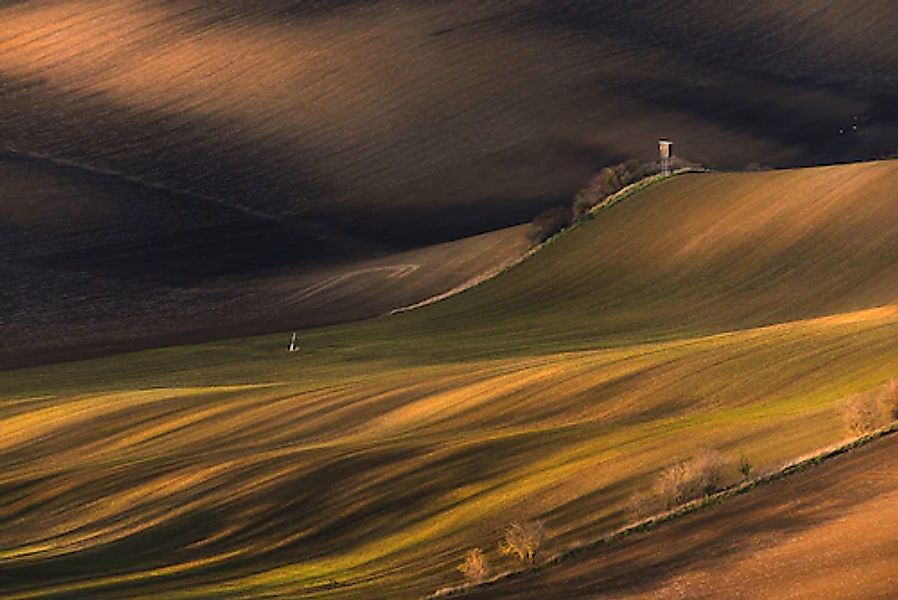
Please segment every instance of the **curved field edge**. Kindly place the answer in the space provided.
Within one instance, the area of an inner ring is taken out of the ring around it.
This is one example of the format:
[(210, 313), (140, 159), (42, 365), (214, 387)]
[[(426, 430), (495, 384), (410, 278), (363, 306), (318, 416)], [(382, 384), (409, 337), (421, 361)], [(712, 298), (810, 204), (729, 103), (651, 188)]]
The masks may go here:
[(611, 194), (590, 208), (587, 215), (583, 219), (579, 219), (520, 255), (516, 257), (512, 257), (483, 273), (476, 276), (445, 292), (409, 305), (391, 310), (389, 314), (394, 315), (425, 307), (453, 296), (478, 286), (517, 266), (549, 245), (556, 242), (568, 233), (581, 225), (587, 220), (593, 218), (602, 210), (608, 208), (650, 186), (655, 185), (675, 176), (690, 173), (707, 173), (711, 171), (701, 167), (687, 167), (679, 169), (667, 175), (657, 174), (649, 176), (630, 184)]
[(467, 548), (481, 545), (501, 565), (493, 542), (512, 518), (540, 518), (550, 532), (547, 552), (553, 553), (622, 526), (631, 494), (647, 488), (659, 470), (708, 446), (731, 458), (745, 452), (761, 469), (811, 452), (842, 438), (838, 404), (853, 392), (873, 387), (898, 372), (894, 220), (895, 162), (754, 174), (684, 175), (619, 203), (511, 271), (451, 299), (404, 315), (302, 333), (299, 355), (284, 353), (284, 335), (165, 349), (1, 374), (3, 519), (14, 526), (0, 529), (5, 594), (35, 597), (221, 597), (273, 595), (331, 598), (418, 597), (460, 580), (454, 568)]

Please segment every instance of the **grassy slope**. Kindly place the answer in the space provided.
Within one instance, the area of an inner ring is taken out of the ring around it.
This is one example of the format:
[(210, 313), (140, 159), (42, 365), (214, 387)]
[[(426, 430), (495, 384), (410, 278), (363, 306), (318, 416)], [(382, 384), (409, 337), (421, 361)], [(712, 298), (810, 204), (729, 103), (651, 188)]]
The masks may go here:
[(540, 517), (550, 531), (549, 551), (598, 535), (626, 520), (623, 508), (633, 492), (645, 488), (656, 470), (707, 445), (734, 456), (743, 451), (759, 466), (769, 466), (839, 439), (841, 427), (833, 404), (898, 372), (898, 299), (897, 162), (887, 162), (769, 173), (686, 175), (651, 188), (609, 209), (518, 267), (470, 291), (419, 311), (349, 326), (307, 331), (298, 357), (283, 353), (284, 335), (161, 350), (2, 374), (0, 553), (5, 589), (39, 597), (66, 591), (93, 597), (300, 594), (332, 598), (413, 596), (459, 580), (453, 568), (466, 547), (481, 545), (492, 554), (498, 532), (512, 518)]

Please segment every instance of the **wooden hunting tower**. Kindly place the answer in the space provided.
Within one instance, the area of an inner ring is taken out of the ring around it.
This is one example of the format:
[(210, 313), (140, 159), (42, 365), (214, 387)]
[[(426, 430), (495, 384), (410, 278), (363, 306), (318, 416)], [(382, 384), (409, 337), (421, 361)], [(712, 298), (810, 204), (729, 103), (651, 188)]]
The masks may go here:
[(662, 138), (659, 142), (660, 167), (662, 175), (669, 175), (671, 171), (671, 163), (673, 143)]

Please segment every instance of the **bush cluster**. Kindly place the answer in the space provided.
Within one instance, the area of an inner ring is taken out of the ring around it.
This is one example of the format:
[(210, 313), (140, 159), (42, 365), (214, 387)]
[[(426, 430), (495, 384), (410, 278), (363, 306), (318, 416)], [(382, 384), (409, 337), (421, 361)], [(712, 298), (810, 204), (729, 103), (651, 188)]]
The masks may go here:
[(530, 238), (533, 242), (539, 244), (551, 237), (572, 223), (572, 214), (570, 209), (562, 206), (558, 206), (546, 210), (541, 213), (531, 221)]
[[(663, 470), (648, 493), (636, 495), (631, 501), (630, 510), (636, 518), (643, 518), (662, 511), (671, 509), (695, 499), (712, 494), (722, 489), (728, 466), (726, 462), (718, 452), (713, 450), (703, 450), (690, 460), (671, 465)], [(740, 469), (747, 479), (751, 466), (744, 467), (741, 463)], [(748, 465), (747, 459), (743, 457), (744, 465)]]
[(632, 160), (603, 168), (592, 177), (587, 185), (576, 194), (571, 206), (557, 206), (545, 210), (531, 221), (530, 239), (536, 243), (541, 243), (584, 216), (595, 206), (609, 196), (629, 185), (658, 172), (658, 165), (654, 163), (644, 163), (637, 160)]
[[(716, 450), (703, 450), (687, 461), (680, 462), (663, 469), (648, 492), (633, 497), (630, 506), (631, 514), (641, 519), (723, 490), (730, 466)], [(841, 412), (846, 426), (853, 435), (864, 435), (898, 420), (898, 378), (894, 378), (884, 384), (867, 392), (854, 394), (841, 405)], [(500, 554), (511, 557), (530, 568), (536, 563), (545, 538), (545, 530), (539, 521), (515, 522), (506, 528), (498, 547)], [(478, 547), (468, 551), (464, 561), (458, 568), (468, 581), (475, 584), (485, 581), (491, 573), (488, 559)], [(741, 455), (736, 468), (744, 481), (748, 481), (755, 468), (745, 455)]]
[[(504, 556), (510, 556), (528, 567), (532, 567), (538, 559), (545, 537), (545, 530), (539, 521), (514, 522), (504, 530), (503, 537), (498, 545), (499, 552)], [(476, 584), (485, 581), (491, 573), (489, 562), (483, 552), (478, 548), (473, 548), (467, 553), (464, 561), (458, 566), (458, 570), (463, 574), (469, 583)]]
[(898, 419), (898, 377), (870, 391), (853, 394), (842, 406), (841, 412), (844, 423), (850, 434), (855, 435), (864, 435), (889, 424)]
[(658, 172), (658, 166), (654, 163), (643, 163), (637, 160), (631, 160), (620, 164), (602, 168), (590, 181), (587, 185), (576, 194), (572, 208), (573, 218), (578, 219), (588, 212), (591, 208), (610, 195), (639, 180)]
[(653, 489), (654, 495), (658, 498), (665, 508), (669, 509), (702, 496), (711, 494), (719, 490), (722, 481), (725, 464), (723, 458), (715, 451), (708, 450), (701, 452), (691, 460), (668, 467), (661, 474)]

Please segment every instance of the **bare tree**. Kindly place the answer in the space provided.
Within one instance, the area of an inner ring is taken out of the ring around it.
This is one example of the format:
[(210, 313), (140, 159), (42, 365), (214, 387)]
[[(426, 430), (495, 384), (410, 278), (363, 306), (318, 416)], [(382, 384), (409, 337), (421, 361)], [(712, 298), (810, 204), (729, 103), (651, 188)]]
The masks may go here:
[(537, 521), (529, 521), (521, 523), (514, 523), (505, 530), (504, 537), (499, 546), (500, 552), (504, 555), (512, 555), (529, 566), (535, 563), (545, 537), (545, 532), (541, 523)]
[(490, 571), (490, 566), (487, 558), (479, 548), (474, 548), (469, 550), (464, 561), (458, 566), (458, 570), (465, 576), (468, 581), (474, 584), (480, 583), (489, 577)]
[(717, 492), (720, 488), (722, 483), (725, 466), (725, 462), (722, 457), (717, 451), (711, 450), (703, 450), (694, 458), (689, 465), (690, 474), (694, 482), (694, 485), (699, 495), (709, 495)]

